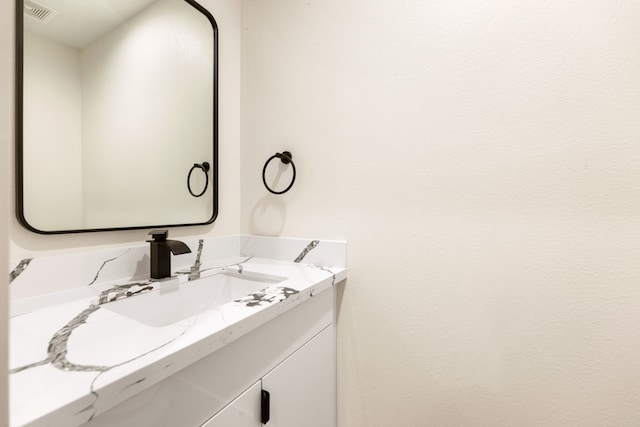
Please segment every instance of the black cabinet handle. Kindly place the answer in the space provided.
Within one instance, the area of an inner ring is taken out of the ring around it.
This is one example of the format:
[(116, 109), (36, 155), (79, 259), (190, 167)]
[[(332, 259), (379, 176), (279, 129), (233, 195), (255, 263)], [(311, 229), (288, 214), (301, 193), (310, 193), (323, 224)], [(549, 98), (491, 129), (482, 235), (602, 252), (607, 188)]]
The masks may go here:
[(261, 407), (261, 420), (262, 424), (267, 424), (270, 418), (270, 394), (267, 390), (262, 390)]

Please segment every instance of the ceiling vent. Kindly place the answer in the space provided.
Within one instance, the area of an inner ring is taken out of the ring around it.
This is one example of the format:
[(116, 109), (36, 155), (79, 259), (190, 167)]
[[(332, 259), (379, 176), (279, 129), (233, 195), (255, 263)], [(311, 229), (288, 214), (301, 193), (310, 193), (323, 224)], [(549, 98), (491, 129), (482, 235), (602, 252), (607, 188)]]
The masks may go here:
[(24, 0), (24, 10), (25, 16), (28, 16), (38, 21), (43, 23), (47, 23), (53, 19), (58, 13), (58, 12), (51, 8), (44, 5), (33, 0)]

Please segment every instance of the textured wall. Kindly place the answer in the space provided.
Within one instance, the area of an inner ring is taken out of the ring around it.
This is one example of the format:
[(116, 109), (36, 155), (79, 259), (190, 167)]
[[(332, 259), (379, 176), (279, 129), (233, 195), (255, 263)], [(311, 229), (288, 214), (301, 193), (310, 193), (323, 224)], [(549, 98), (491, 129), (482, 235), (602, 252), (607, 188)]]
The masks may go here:
[[(640, 49), (640, 3), (633, 1), (487, 1), (243, 0), (242, 113), (242, 232), (263, 234), (348, 239), (350, 276), (343, 298), (339, 324), (339, 419), (341, 427), (398, 426), (636, 426), (640, 421), (640, 286), (640, 143)], [(293, 191), (281, 197), (268, 195), (259, 178), (264, 162), (273, 152), (291, 149), (299, 172)]]

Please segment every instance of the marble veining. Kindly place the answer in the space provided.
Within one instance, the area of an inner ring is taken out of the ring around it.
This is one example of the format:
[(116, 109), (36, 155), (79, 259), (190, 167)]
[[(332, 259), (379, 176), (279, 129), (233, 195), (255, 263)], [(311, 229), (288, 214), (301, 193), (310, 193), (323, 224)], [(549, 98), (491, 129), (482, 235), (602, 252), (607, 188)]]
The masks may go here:
[[(184, 328), (184, 330), (174, 338), (165, 343), (135, 357), (114, 365), (103, 367), (105, 369), (99, 369), (98, 373), (91, 382), (89, 393), (94, 397), (94, 401), (89, 405), (74, 415), (79, 415), (90, 411), (90, 416), (88, 417), (87, 422), (91, 421), (97, 413), (96, 404), (100, 398), (100, 396), (96, 390), (96, 383), (102, 374), (108, 371), (124, 365), (130, 363), (169, 345), (184, 335), (193, 324), (195, 324), (195, 318), (193, 323)], [(142, 378), (124, 387), (124, 390), (135, 386), (145, 381), (147, 378)]]
[(199, 239), (197, 252), (196, 259), (194, 263), (190, 268), (189, 277), (188, 275), (188, 280), (195, 280), (200, 278), (201, 272), (200, 273), (202, 251), (204, 246), (204, 239)]
[(68, 342), (74, 330), (86, 323), (89, 316), (101, 308), (103, 304), (132, 296), (153, 289), (149, 282), (143, 283), (132, 283), (124, 285), (117, 285), (101, 292), (98, 304), (92, 304), (77, 315), (53, 335), (49, 342), (47, 351), (48, 357), (44, 360), (9, 370), (11, 375), (35, 367), (44, 365), (50, 363), (55, 367), (64, 371), (105, 371), (111, 368), (104, 366), (83, 365), (71, 363), (67, 358)]
[(108, 263), (113, 261), (119, 258), (124, 255), (130, 251), (130, 249), (128, 249), (121, 254), (115, 257), (109, 259), (103, 262), (96, 273), (94, 279), (87, 285), (89, 286), (93, 285), (98, 279), (103, 269)]
[(66, 357), (67, 353), (67, 343), (72, 332), (78, 327), (85, 323), (87, 319), (93, 312), (97, 311), (100, 307), (92, 304), (76, 316), (62, 328), (56, 332), (49, 342), (47, 351), (48, 357), (44, 360), (9, 370), (9, 374), (15, 374), (23, 371), (50, 363), (55, 367), (64, 371), (101, 371), (106, 369), (106, 367), (78, 365), (69, 362)]
[(327, 272), (332, 275), (332, 285), (335, 285), (336, 283), (337, 276), (335, 272), (334, 272), (330, 269), (324, 266), (314, 265), (314, 267), (316, 267), (323, 271)]
[(295, 263), (299, 263), (306, 257), (308, 253), (312, 250), (320, 243), (319, 240), (312, 240), (314, 241), (310, 242), (298, 256), (294, 261)]
[(100, 309), (99, 305), (92, 304), (76, 316), (71, 320), (62, 328), (56, 332), (49, 342), (48, 351), (48, 359), (54, 367), (64, 371), (104, 371), (109, 369), (105, 366), (80, 365), (71, 362), (67, 359), (68, 345), (69, 339), (74, 330), (86, 323), (90, 315)]
[(243, 264), (251, 260), (254, 257), (245, 257), (242, 261), (235, 263), (212, 267), (206, 268), (202, 268), (201, 258), (204, 246), (204, 240), (199, 238), (198, 244), (198, 248), (197, 252), (196, 259), (193, 265), (189, 267), (189, 270), (185, 270), (177, 271), (175, 275), (187, 275), (189, 281), (200, 279), (203, 272), (207, 272), (213, 270), (217, 270), (234, 267), (238, 268), (238, 272), (242, 274), (242, 264)]
[(21, 260), (17, 266), (12, 270), (9, 276), (9, 283), (13, 282), (20, 274), (22, 274), (29, 264), (33, 259), (34, 258), (26, 258)]
[(241, 274), (243, 270), (243, 265), (251, 261), (254, 257), (245, 257), (242, 261), (220, 265), (217, 265), (213, 267), (203, 268), (199, 267), (198, 271), (196, 276), (193, 275), (193, 266), (191, 266), (189, 270), (177, 271), (175, 275), (187, 275), (189, 281), (199, 279), (201, 274), (215, 270), (223, 270), (231, 268), (237, 268), (237, 272)]
[[(64, 371), (106, 371), (113, 367), (75, 364), (67, 360), (67, 344), (73, 331), (84, 324), (90, 315), (101, 308), (101, 305), (131, 297), (154, 289), (153, 282), (149, 281), (137, 282), (113, 286), (101, 292), (97, 304), (92, 304), (76, 316), (62, 328), (56, 332), (49, 342), (48, 349), (48, 357), (44, 360), (27, 365), (12, 369), (9, 374), (21, 372), (28, 369), (50, 363), (55, 367)], [(281, 301), (297, 291), (289, 288), (283, 288), (281, 292), (275, 291), (264, 291), (254, 294), (253, 303), (246, 303), (247, 307), (262, 303), (271, 303)], [(200, 257), (203, 246), (203, 240), (199, 240), (198, 254), (195, 265), (198, 269), (197, 278), (192, 276), (193, 270), (189, 274), (189, 281), (200, 277)], [(236, 266), (239, 273), (242, 273), (242, 265), (252, 259), (249, 257), (242, 261), (222, 267), (216, 267), (215, 269), (227, 268)], [(92, 285), (99, 276), (100, 271), (107, 263), (119, 258), (115, 257), (105, 261), (97, 272), (94, 280), (88, 285)]]
[[(49, 363), (53, 366), (63, 371), (88, 372), (97, 372), (90, 385), (89, 393), (94, 397), (93, 403), (75, 414), (79, 415), (85, 413), (91, 413), (86, 421), (91, 421), (97, 412), (95, 405), (99, 399), (99, 395), (95, 389), (95, 383), (103, 373), (141, 358), (170, 344), (181, 337), (192, 325), (185, 327), (182, 332), (172, 339), (146, 352), (117, 364), (106, 366), (84, 365), (71, 362), (67, 359), (69, 338), (74, 331), (86, 323), (89, 316), (99, 310), (103, 304), (130, 297), (145, 291), (152, 290), (154, 286), (144, 286), (147, 283), (131, 283), (131, 284), (115, 286), (101, 293), (99, 304), (92, 304), (72, 319), (62, 328), (56, 332), (49, 342), (48, 349), (48, 357), (41, 361), (13, 369), (9, 373), (14, 374)], [(124, 388), (132, 387), (144, 381), (144, 379), (140, 379)], [(140, 290), (133, 291), (127, 290), (138, 286), (143, 286)]]
[(154, 288), (151, 281), (147, 281), (145, 282), (140, 282), (121, 285), (116, 285), (104, 291), (102, 291), (99, 297), (99, 305), (130, 297), (141, 293), (153, 290)]
[(271, 304), (282, 301), (299, 292), (298, 290), (287, 287), (268, 287), (258, 292), (254, 293), (233, 301), (250, 307)]

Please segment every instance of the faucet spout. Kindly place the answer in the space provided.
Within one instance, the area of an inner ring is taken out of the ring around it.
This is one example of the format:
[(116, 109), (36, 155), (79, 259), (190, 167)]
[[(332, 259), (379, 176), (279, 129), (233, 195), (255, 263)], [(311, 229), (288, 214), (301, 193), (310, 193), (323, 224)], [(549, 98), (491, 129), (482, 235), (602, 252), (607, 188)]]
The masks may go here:
[(184, 243), (180, 241), (167, 239), (168, 234), (168, 230), (154, 230), (148, 233), (153, 236), (153, 240), (147, 240), (150, 244), (150, 274), (152, 279), (161, 279), (171, 276), (171, 254), (178, 255), (192, 252), (190, 248)]
[(189, 247), (184, 243), (180, 241), (174, 240), (167, 240), (163, 242), (165, 246), (166, 245), (172, 254), (177, 255), (188, 253), (192, 253)]

